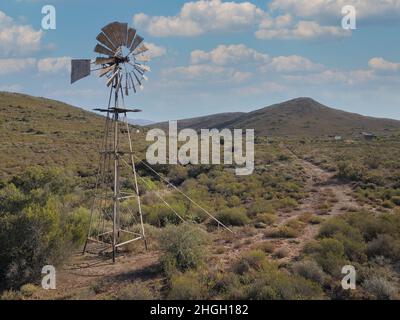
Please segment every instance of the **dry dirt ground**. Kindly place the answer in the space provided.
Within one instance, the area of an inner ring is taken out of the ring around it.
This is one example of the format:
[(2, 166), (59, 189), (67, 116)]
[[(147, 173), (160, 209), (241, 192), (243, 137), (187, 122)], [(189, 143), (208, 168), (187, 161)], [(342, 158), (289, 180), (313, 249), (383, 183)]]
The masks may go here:
[(164, 280), (160, 274), (159, 257), (159, 253), (155, 251), (136, 255), (119, 255), (116, 264), (112, 263), (109, 256), (102, 257), (95, 254), (88, 253), (83, 256), (81, 253), (77, 253), (63, 269), (57, 271), (56, 278), (57, 290), (41, 290), (32, 298), (39, 299), (105, 299), (114, 298), (120, 295), (121, 289), (134, 282), (138, 281), (151, 286), (162, 286)]
[[(344, 214), (350, 209), (360, 209), (361, 205), (357, 202), (353, 196), (352, 185), (341, 182), (335, 178), (334, 173), (326, 171), (308, 161), (301, 159), (296, 156), (296, 160), (302, 165), (307, 179), (305, 190), (309, 195), (307, 198), (303, 199), (301, 205), (295, 210), (288, 212), (278, 212), (278, 217), (274, 225), (266, 229), (276, 229), (286, 224), (292, 220), (296, 220), (307, 214), (318, 217), (323, 220), (336, 215)], [(278, 260), (283, 263), (297, 258), (306, 243), (313, 239), (317, 235), (319, 228), (319, 224), (307, 223), (305, 227), (301, 232), (299, 236), (295, 238), (273, 238), (265, 235), (265, 229), (251, 229), (244, 230), (238, 241), (231, 238), (226, 241), (226, 235), (222, 236), (219, 242), (224, 248), (224, 253), (219, 258), (223, 259), (224, 264), (228, 265), (233, 259), (237, 259), (243, 252), (252, 248), (256, 248), (264, 242), (269, 241), (274, 244), (274, 252), (283, 252), (283, 257), (274, 257)], [(375, 211), (375, 208), (364, 206), (364, 208)]]
[[(234, 235), (222, 230), (214, 232), (215, 240), (211, 247), (212, 257), (210, 264), (214, 268), (223, 269), (230, 265), (232, 261), (238, 258), (243, 252), (256, 247), (266, 241), (274, 242), (275, 251), (285, 251), (284, 257), (274, 257), (281, 262), (286, 262), (297, 258), (305, 244), (317, 234), (319, 226), (315, 224), (307, 223), (299, 237), (291, 239), (283, 238), (269, 238), (264, 234), (270, 228), (276, 228), (286, 224), (293, 219), (297, 219), (307, 213), (324, 219), (328, 217), (345, 213), (347, 208), (359, 208), (360, 206), (352, 196), (352, 189), (350, 185), (341, 183), (335, 179), (333, 172), (328, 172), (305, 160), (298, 158), (297, 159), (304, 169), (307, 180), (305, 190), (310, 196), (303, 200), (299, 208), (290, 212), (279, 212), (277, 220), (272, 227), (265, 229), (257, 229), (253, 227), (238, 228)], [(100, 257), (94, 254), (76, 254), (65, 267), (57, 272), (57, 290), (41, 291), (33, 298), (40, 299), (99, 299), (119, 296), (122, 289), (131, 283), (139, 281), (158, 289), (162, 288), (165, 280), (160, 272), (159, 253), (154, 251), (145, 253), (118, 256), (117, 263), (112, 264), (109, 257)], [(322, 210), (321, 205), (325, 203), (328, 197), (331, 201), (329, 207)]]

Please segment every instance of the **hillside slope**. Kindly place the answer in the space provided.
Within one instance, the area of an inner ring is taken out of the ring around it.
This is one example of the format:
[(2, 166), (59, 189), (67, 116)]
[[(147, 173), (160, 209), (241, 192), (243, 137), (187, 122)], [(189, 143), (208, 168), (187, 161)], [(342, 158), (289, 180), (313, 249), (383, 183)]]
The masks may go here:
[(0, 138), (2, 142), (0, 146), (0, 178), (5, 178), (10, 175), (23, 170), (27, 167), (34, 165), (67, 167), (83, 175), (92, 174), (98, 163), (98, 151), (104, 127), (104, 118), (93, 113), (57, 101), (15, 93), (0, 92)]
[[(205, 128), (224, 128), (228, 127), (233, 124), (247, 113), (235, 112), (237, 113), (223, 113), (206, 116), (192, 118), (180, 120), (178, 120), (178, 128), (190, 128), (198, 130)], [(168, 122), (163, 122), (159, 123), (154, 123), (146, 126), (150, 127), (160, 128), (164, 130), (168, 130)]]
[[(218, 128), (216, 129), (228, 128), (255, 129), (257, 134), (262, 135), (285, 136), (310, 136), (333, 135), (349, 135), (358, 134), (364, 131), (370, 131), (376, 133), (381, 133), (396, 129), (400, 129), (400, 121), (368, 117), (327, 107), (310, 98), (298, 98), (288, 101), (267, 107), (248, 113), (233, 113), (212, 115), (204, 117), (182, 120), (178, 122), (179, 128), (188, 127), (196, 129), (205, 128)], [(166, 123), (152, 125), (152, 127), (165, 127)]]

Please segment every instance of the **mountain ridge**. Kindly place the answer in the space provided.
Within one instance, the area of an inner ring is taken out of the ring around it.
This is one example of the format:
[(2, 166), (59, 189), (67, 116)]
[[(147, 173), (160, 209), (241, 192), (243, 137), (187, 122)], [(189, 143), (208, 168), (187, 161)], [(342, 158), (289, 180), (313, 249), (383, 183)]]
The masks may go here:
[[(392, 119), (370, 117), (362, 115), (328, 107), (309, 97), (302, 97), (275, 104), (246, 113), (242, 112), (234, 113), (223, 113), (194, 118), (178, 120), (178, 128), (192, 128), (196, 130), (213, 128), (220, 129), (226, 128), (235, 129), (254, 129), (258, 135), (287, 136), (353, 135), (365, 131), (377, 133), (382, 133), (390, 131), (394, 129), (400, 129), (400, 121)], [(164, 129), (168, 127), (168, 122), (160, 122), (150, 126)]]

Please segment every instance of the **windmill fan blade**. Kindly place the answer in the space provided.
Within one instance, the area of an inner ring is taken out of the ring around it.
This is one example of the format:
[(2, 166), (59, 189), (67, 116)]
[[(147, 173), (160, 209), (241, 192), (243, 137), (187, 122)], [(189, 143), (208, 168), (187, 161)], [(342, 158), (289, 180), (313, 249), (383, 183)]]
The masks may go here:
[(110, 78), (107, 82), (107, 87), (109, 87), (111, 85), (115, 78), (119, 73), (118, 69)]
[(114, 52), (113, 52), (105, 47), (99, 44), (97, 44), (94, 50), (95, 52), (106, 55), (113, 57), (114, 56)]
[(129, 28), (128, 31), (126, 46), (127, 48), (131, 48), (133, 40), (134, 40), (136, 34), (136, 30), (132, 28)]
[(128, 85), (128, 74), (125, 74), (125, 92), (126, 96), (129, 96)]
[(120, 28), (119, 36), (119, 40), (120, 46), (126, 46), (127, 42), (128, 26), (128, 24), (126, 23), (121, 23)]
[(108, 58), (98, 57), (97, 59), (96, 57), (95, 64), (115, 64), (116, 60), (115, 58)]
[(142, 87), (142, 84), (140, 80), (136, 74), (135, 72), (132, 72), (136, 79), (140, 87), (141, 85)]
[(102, 31), (114, 45), (116, 47), (118, 47), (118, 37), (117, 39), (119, 27), (120, 23), (118, 22), (114, 22), (109, 24), (100, 30), (102, 30)]
[(90, 60), (88, 59), (74, 59), (72, 60), (71, 61), (71, 84), (85, 77), (90, 75)]
[(127, 34), (127, 30), (128, 26), (127, 23), (123, 23), (115, 22), (111, 24), (102, 29), (102, 30), (109, 38), (117, 48), (122, 47), (120, 46), (126, 45)]
[(149, 50), (144, 44), (142, 45), (133, 52), (134, 55), (137, 55), (144, 52), (148, 51)]
[(130, 72), (129, 75), (132, 85), (134, 92), (135, 93), (136, 93), (136, 89), (134, 81)]
[(108, 39), (104, 33), (100, 33), (96, 38), (97, 42), (98, 41), (106, 47), (111, 50), (115, 52), (117, 49), (112, 42)]
[(132, 52), (143, 42), (144, 38), (138, 35), (137, 34), (134, 40), (130, 49), (130, 52)]
[(106, 67), (100, 70), (99, 75), (99, 77), (102, 77), (109, 72), (115, 69), (115, 66), (108, 66), (110, 67)]

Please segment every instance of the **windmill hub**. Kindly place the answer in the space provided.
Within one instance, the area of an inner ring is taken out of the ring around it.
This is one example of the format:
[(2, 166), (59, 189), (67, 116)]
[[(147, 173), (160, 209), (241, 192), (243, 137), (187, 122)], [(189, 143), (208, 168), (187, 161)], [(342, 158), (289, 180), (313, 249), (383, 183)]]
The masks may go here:
[(116, 56), (115, 59), (116, 62), (115, 62), (117, 65), (125, 63), (129, 63), (130, 62), (130, 58), (128, 56), (124, 57), (122, 57)]

